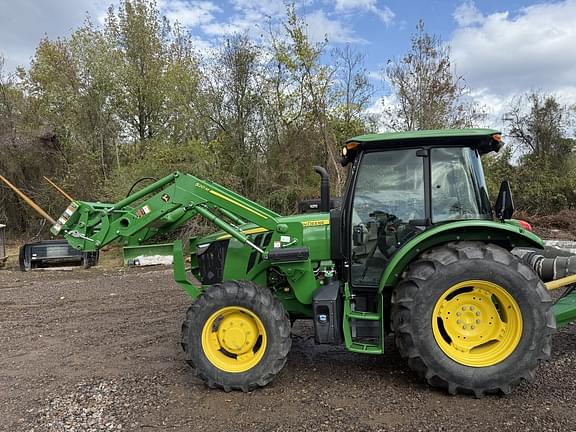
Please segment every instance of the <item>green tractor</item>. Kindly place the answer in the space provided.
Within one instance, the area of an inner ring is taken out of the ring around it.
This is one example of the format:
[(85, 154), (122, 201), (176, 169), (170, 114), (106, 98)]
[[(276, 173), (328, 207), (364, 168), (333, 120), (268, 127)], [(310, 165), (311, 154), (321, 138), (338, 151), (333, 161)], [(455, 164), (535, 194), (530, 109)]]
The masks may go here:
[[(297, 319), (312, 319), (316, 343), (342, 345), (349, 351), (366, 354), (383, 354), (385, 336), (393, 332), (398, 350), (413, 370), (431, 385), (455, 393), (483, 394), (498, 392), (509, 393), (514, 386), (533, 377), (539, 361), (550, 356), (551, 337), (560, 316), (559, 326), (576, 319), (576, 293), (569, 294), (555, 307), (538, 272), (510, 251), (515, 248), (541, 249), (543, 244), (527, 223), (511, 219), (513, 209), (509, 185), (504, 181), (493, 213), (482, 170), (481, 155), (500, 149), (500, 132), (488, 129), (463, 129), (365, 135), (350, 139), (343, 148), (342, 164), (350, 168), (340, 206), (331, 209), (328, 174), (321, 166), (315, 169), (321, 176), (321, 196), (315, 213), (282, 216), (215, 183), (176, 172), (114, 204), (73, 202), (52, 228), (53, 234), (63, 234), (72, 246), (85, 251), (96, 250), (113, 241), (132, 237), (142, 243), (158, 234), (171, 231), (194, 216), (200, 215), (222, 230), (210, 235), (174, 243), (174, 277), (193, 300), (182, 327), (182, 344), (187, 362), (209, 387), (248, 391), (268, 384), (284, 368), (291, 345), (291, 323)], [(190, 249), (190, 268), (185, 268), (185, 250)], [(189, 281), (192, 274), (200, 283)]]

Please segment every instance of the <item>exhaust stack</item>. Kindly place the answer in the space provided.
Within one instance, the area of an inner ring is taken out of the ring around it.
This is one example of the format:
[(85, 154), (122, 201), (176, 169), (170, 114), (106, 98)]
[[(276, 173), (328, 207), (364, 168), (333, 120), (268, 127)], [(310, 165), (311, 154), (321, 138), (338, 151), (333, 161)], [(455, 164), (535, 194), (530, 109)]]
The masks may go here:
[(314, 171), (321, 176), (321, 182), (320, 191), (321, 195), (320, 200), (320, 212), (330, 212), (330, 188), (329, 177), (328, 173), (324, 167), (318, 166), (314, 166)]

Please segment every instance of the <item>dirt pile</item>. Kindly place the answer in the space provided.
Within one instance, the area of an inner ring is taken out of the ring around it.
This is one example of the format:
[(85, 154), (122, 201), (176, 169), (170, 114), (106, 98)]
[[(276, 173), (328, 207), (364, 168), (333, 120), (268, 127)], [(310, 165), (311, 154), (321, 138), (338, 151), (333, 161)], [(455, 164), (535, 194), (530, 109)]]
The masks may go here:
[(544, 239), (567, 240), (576, 240), (576, 210), (564, 210), (552, 215), (531, 215), (525, 212), (519, 211), (514, 213), (514, 218), (525, 220), (531, 224), (535, 233)]

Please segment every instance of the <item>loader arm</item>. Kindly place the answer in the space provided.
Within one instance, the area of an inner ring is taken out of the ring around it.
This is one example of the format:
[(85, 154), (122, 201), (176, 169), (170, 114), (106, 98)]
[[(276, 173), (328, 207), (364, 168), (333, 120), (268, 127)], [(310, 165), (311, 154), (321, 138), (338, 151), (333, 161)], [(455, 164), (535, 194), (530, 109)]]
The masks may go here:
[[(241, 242), (263, 253), (261, 249), (252, 243), (237, 226), (249, 222), (271, 231), (285, 232), (289, 227), (285, 224), (279, 224), (278, 219), (280, 215), (211, 181), (202, 180), (192, 175), (176, 172), (167, 176), (114, 204), (73, 201), (51, 229), (52, 235), (62, 234), (74, 248), (85, 251), (94, 251), (116, 240), (124, 240), (125, 244), (132, 242), (141, 243), (157, 235), (173, 230), (198, 214)], [(295, 226), (291, 230), (299, 228)]]

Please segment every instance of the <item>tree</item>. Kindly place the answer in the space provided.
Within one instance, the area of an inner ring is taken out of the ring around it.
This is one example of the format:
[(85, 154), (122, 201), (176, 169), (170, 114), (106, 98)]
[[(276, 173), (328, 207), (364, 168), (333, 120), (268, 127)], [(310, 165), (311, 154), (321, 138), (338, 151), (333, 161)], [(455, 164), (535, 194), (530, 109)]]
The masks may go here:
[[(77, 199), (88, 200), (104, 199), (115, 201), (140, 177), (158, 177), (177, 169), (222, 183), (283, 213), (294, 211), (298, 200), (318, 196), (318, 179), (311, 166), (324, 165), (330, 171), (336, 195), (344, 177), (339, 162), (340, 143), (348, 137), (366, 131), (365, 109), (371, 93), (361, 55), (348, 48), (334, 51), (331, 62), (327, 52), (327, 42), (313, 43), (308, 37), (306, 25), (292, 5), (279, 26), (271, 27), (271, 43), (260, 43), (244, 34), (227, 37), (214, 55), (200, 56), (196, 51), (191, 36), (177, 23), (170, 23), (160, 13), (155, 2), (146, 0), (123, 0), (109, 11), (103, 26), (94, 25), (89, 18), (68, 37), (55, 40), (44, 38), (39, 42), (29, 70), (20, 69), (18, 81), (0, 73), (0, 145), (3, 151), (0, 161), (0, 172), (6, 174), (52, 214), (57, 215), (66, 203), (43, 184), (42, 175), (48, 175)], [(11, 193), (0, 188), (0, 218), (9, 218), (12, 228), (31, 229), (24, 208)]]
[(164, 89), (162, 75), (169, 31), (168, 22), (160, 18), (155, 3), (142, 0), (127, 0), (119, 7), (117, 15), (110, 6), (106, 23), (106, 34), (116, 52), (117, 60), (117, 78), (121, 83), (115, 101), (120, 118), (129, 126), (134, 138), (138, 139), (144, 149), (146, 140), (154, 138), (164, 125), (164, 120), (162, 107), (165, 102)]
[[(514, 142), (523, 153), (537, 159), (548, 159), (556, 161), (558, 167), (567, 160), (566, 156), (570, 154), (575, 144), (574, 140), (567, 137), (567, 131), (574, 123), (574, 112), (567, 107), (560, 104), (554, 95), (546, 94), (539, 92), (531, 92), (517, 97), (512, 101), (510, 109), (503, 118), (508, 130), (508, 134), (513, 138)], [(528, 105), (528, 110), (524, 109)]]
[(395, 130), (412, 130), (473, 127), (482, 115), (476, 105), (470, 100), (466, 98), (467, 87), (462, 76), (454, 76), (449, 53), (449, 46), (445, 45), (438, 36), (427, 33), (424, 28), (424, 22), (420, 21), (412, 38), (411, 50), (399, 60), (389, 60), (388, 65), (385, 70), (385, 75), (397, 102), (385, 112), (387, 119), (388, 126)]
[(257, 193), (258, 181), (259, 156), (262, 152), (262, 127), (261, 120), (263, 91), (263, 78), (261, 58), (261, 50), (245, 35), (236, 35), (227, 39), (209, 66), (211, 72), (204, 76), (203, 102), (199, 107), (199, 114), (208, 119), (214, 129), (214, 138), (218, 144), (218, 150), (221, 157), (221, 173), (228, 173), (229, 181), (238, 184), (240, 193), (253, 196)]
[(341, 142), (353, 136), (366, 132), (366, 109), (373, 95), (373, 88), (368, 79), (367, 73), (364, 67), (365, 56), (347, 44), (344, 48), (338, 48), (333, 51), (333, 58), (335, 63), (336, 73), (335, 85), (336, 99), (336, 105), (334, 115), (334, 119), (337, 136), (337, 142)]
[[(339, 147), (331, 125), (334, 94), (333, 90), (335, 75), (335, 67), (323, 64), (321, 60), (326, 48), (327, 41), (316, 43), (311, 42), (307, 33), (306, 23), (296, 13), (294, 6), (287, 7), (287, 17), (283, 25), (284, 37), (278, 37), (272, 31), (272, 58), (269, 82), (271, 95), (268, 113), (273, 120), (277, 147), (272, 149), (268, 162), (273, 165), (282, 164), (280, 170), (292, 169), (306, 180), (310, 178), (308, 173), (312, 173), (311, 166), (315, 163), (325, 166), (330, 172), (336, 191), (343, 185), (343, 173), (339, 161)], [(286, 152), (283, 143), (289, 144), (290, 151)], [(292, 164), (286, 165), (287, 156)]]
[[(496, 157), (487, 157), (485, 166), (489, 185), (494, 195), (499, 182), (506, 179), (511, 181), (515, 202), (518, 208), (533, 214), (549, 214), (571, 206), (576, 198), (576, 161), (572, 153), (575, 141), (567, 136), (573, 121), (574, 113), (566, 107), (561, 105), (553, 95), (532, 92), (515, 98), (503, 119), (507, 127), (507, 134), (513, 141)], [(514, 154), (514, 150), (520, 150)]]

